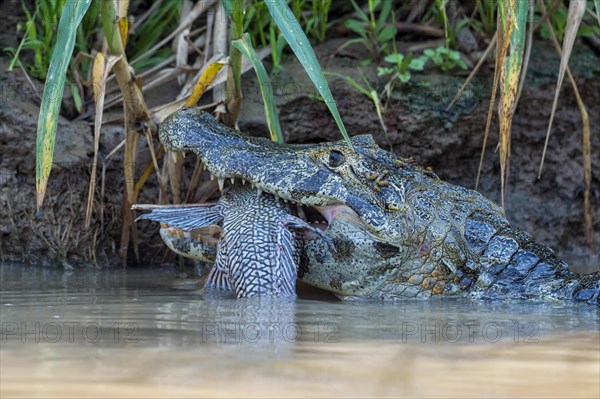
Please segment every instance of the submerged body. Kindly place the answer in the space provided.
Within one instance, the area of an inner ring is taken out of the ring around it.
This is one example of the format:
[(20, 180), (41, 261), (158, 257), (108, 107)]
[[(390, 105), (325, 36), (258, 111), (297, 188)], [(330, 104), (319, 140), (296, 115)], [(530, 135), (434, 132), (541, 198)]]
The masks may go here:
[[(256, 191), (242, 186), (232, 186), (227, 189), (217, 204), (176, 207), (154, 207), (136, 206), (136, 209), (152, 209), (151, 213), (142, 215), (139, 219), (151, 219), (162, 223), (161, 235), (168, 246), (178, 254), (205, 261), (215, 260), (215, 264), (209, 275), (206, 285), (211, 288), (233, 289), (238, 298), (257, 296), (295, 296), (295, 287), (300, 254), (300, 247), (298, 242), (303, 230), (317, 232), (302, 220), (291, 215), (288, 206), (278, 201), (272, 196), (267, 194), (257, 195)], [(217, 245), (211, 232), (221, 231), (220, 238)], [(220, 221), (224, 222), (222, 229), (214, 225)], [(207, 230), (207, 226), (213, 226), (213, 230)], [(197, 229), (203, 229), (200, 235)]]
[(160, 139), (167, 149), (194, 151), (213, 175), (220, 179), (231, 178), (246, 180), (258, 189), (303, 206), (315, 207), (328, 221), (327, 235), (334, 242), (335, 252), (318, 240), (303, 240), (298, 278), (308, 283), (344, 296), (385, 299), (424, 298), (434, 295), (519, 299), (570, 299), (599, 303), (600, 274), (581, 276), (570, 272), (566, 263), (558, 259), (550, 249), (536, 243), (530, 235), (510, 226), (501, 208), (475, 191), (441, 181), (436, 175), (378, 147), (369, 135), (352, 137), (353, 150), (344, 142), (309, 145), (283, 145), (248, 136), (220, 125), (209, 115), (193, 109), (179, 110), (164, 121), (159, 130)]

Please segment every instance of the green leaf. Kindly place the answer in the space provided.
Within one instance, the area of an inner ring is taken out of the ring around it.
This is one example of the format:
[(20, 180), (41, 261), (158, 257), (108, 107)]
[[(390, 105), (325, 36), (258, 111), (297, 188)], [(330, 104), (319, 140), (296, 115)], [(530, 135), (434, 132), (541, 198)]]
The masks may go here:
[(277, 69), (279, 65), (281, 60), (280, 61), (281, 52), (278, 51), (276, 43), (277, 43), (276, 35), (276, 31), (274, 26), (270, 26), (269, 29), (269, 40), (271, 47), (271, 57), (275, 66), (275, 69)]
[(44, 88), (38, 121), (36, 148), (36, 176), (37, 208), (40, 209), (42, 205), (52, 164), (57, 125), (67, 71), (73, 50), (78, 27), (92, 0), (79, 0), (66, 3), (63, 9), (58, 28), (57, 37), (55, 48), (61, 50), (53, 52)]
[(466, 63), (461, 59), (456, 62), (456, 63), (460, 68), (464, 70), (468, 69), (468, 67)]
[(597, 28), (594, 26), (587, 26), (581, 25), (578, 30), (577, 32), (577, 36), (584, 37), (592, 37), (597, 33), (596, 30)]
[[(370, 98), (371, 98), (371, 92), (366, 88), (365, 88), (355, 81), (352, 77), (340, 74), (340, 73), (333, 72), (329, 72), (326, 74), (339, 77), (343, 79), (349, 84), (366, 96)], [(360, 73), (368, 88), (371, 89), (370, 85), (369, 84), (361, 70), (359, 69)]]
[(358, 84), (352, 77), (346, 76), (345, 78), (346, 82), (347, 82), (358, 90), (365, 95), (365, 96), (370, 97), (370, 92)]
[(337, 49), (337, 52), (339, 52), (345, 48), (353, 44), (360, 43), (364, 43), (366, 39), (362, 38), (354, 38), (347, 41)]
[[(228, 16), (228, 17), (232, 18), (234, 13), (234, 10), (236, 6), (235, 3), (237, 2), (234, 0), (221, 0), (221, 2), (225, 11)], [(237, 3), (241, 3), (238, 0)]]
[(406, 83), (410, 80), (411, 76), (410, 72), (406, 71), (399, 73), (399, 78), (402, 83)]
[(79, 90), (77, 85), (73, 84), (71, 87), (72, 94), (75, 107), (78, 113), (81, 113), (83, 109), (83, 103), (80, 95)]
[(409, 68), (416, 71), (421, 71), (423, 70), (425, 65), (425, 61), (424, 60), (420, 58), (416, 58), (411, 61), (409, 65)]
[(241, 39), (235, 40), (230, 43), (237, 49), (250, 61), (253, 66), (257, 76), (264, 104), (266, 117), (271, 136), (271, 140), (282, 144), (283, 139), (278, 117), (270, 80), (262, 62), (256, 53), (252, 45), (250, 36), (246, 32)]
[(387, 26), (377, 34), (377, 40), (380, 42), (386, 42), (391, 40), (394, 38), (396, 30), (391, 26)]
[(351, 20), (346, 20), (344, 25), (349, 29), (363, 37), (366, 38), (366, 28), (363, 24), (358, 21), (350, 19)]
[(409, 66), (411, 61), (412, 61), (412, 52), (408, 54), (402, 62), (400, 66), (401, 69), (404, 70)]
[(307, 38), (298, 22), (287, 5), (285, 0), (274, 0), (266, 2), (268, 9), (276, 24), (317, 89), (319, 93), (328, 107), (345, 140), (352, 149), (353, 147), (330, 90), (327, 81), (324, 76), (314, 52)]
[(447, 15), (446, 10), (445, 0), (436, 0), (436, 5), (441, 13), (443, 18), (445, 35), (446, 41), (446, 46), (448, 46), (449, 38), (449, 34), (448, 19)]
[(281, 35), (277, 37), (275, 48), (280, 54), (284, 51), (283, 50), (287, 44), (285, 38)]
[(389, 67), (378, 67), (377, 70), (377, 76), (379, 77), (388, 75), (394, 72), (394, 69)]
[[(109, 0), (102, 0), (102, 21), (108, 46), (112, 54), (123, 54), (123, 49), (121, 37), (118, 28), (118, 24), (115, 22), (117, 18), (114, 1)], [(72, 29), (76, 32), (76, 27)]]
[(512, 121), (517, 102), (519, 82), (523, 60), (528, 9), (528, 1), (517, 1), (513, 3), (509, 2), (499, 7), (501, 21), (506, 28), (499, 32), (497, 48), (497, 62), (502, 64), (500, 75), (500, 98), (498, 106), (499, 132), (499, 143), (501, 186), (501, 201), (504, 206), (504, 194), (507, 181), (510, 152), (510, 142)]
[(39, 40), (26, 40), (24, 43), (23, 48), (26, 49), (35, 49), (46, 48), (45, 43)]
[[(514, 20), (515, 26), (512, 31), (510, 39), (510, 52), (507, 58), (505, 67), (508, 74), (518, 82), (518, 78), (521, 69), (523, 58), (523, 53), (525, 45), (525, 35), (528, 10), (528, 6), (526, 2), (517, 2), (515, 11)], [(509, 87), (513, 85), (515, 80), (505, 79), (505, 90), (508, 91)]]
[(386, 62), (395, 64), (400, 63), (404, 60), (404, 55), (400, 53), (393, 53), (388, 55), (383, 59), (386, 61)]
[(352, 5), (360, 19), (362, 19), (364, 22), (369, 23), (370, 20), (369, 19), (365, 13), (362, 10), (356, 3), (354, 0), (351, 0)]
[(223, 7), (226, 13), (231, 19), (233, 23), (232, 27), (236, 30), (236, 36), (232, 39), (236, 39), (240, 37), (243, 31), (244, 19), (244, 13), (245, 11), (244, 2), (239, 0), (222, 0)]
[[(390, 13), (392, 4), (392, 1), (384, 1), (383, 4), (382, 9), (381, 9), (375, 30), (377, 32), (381, 31)], [(395, 29), (392, 28), (392, 29), (395, 33)], [(396, 21), (392, 21), (393, 24)]]

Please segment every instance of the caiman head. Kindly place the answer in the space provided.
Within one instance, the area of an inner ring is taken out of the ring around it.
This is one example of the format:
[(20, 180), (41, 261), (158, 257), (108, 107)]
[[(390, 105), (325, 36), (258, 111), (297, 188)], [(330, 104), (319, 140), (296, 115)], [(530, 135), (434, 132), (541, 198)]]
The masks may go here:
[(238, 179), (284, 200), (317, 208), (330, 222), (339, 206), (346, 206), (353, 210), (374, 233), (391, 240), (396, 229), (390, 229), (390, 213), (402, 212), (407, 180), (403, 176), (409, 174), (427, 175), (427, 172), (379, 148), (370, 135), (354, 136), (352, 140), (354, 151), (345, 141), (305, 145), (277, 144), (263, 138), (252, 137), (217, 123), (212, 116), (197, 109), (182, 109), (170, 115), (160, 126), (159, 133), (161, 141), (167, 149), (177, 151), (191, 151), (197, 154), (211, 174), (220, 179)]

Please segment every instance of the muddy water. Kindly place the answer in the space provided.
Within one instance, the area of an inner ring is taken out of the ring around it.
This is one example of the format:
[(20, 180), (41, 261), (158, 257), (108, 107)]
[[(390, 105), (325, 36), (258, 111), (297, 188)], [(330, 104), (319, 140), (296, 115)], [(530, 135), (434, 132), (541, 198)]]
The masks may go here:
[(173, 269), (156, 269), (91, 272), (65, 272), (29, 266), (0, 264), (0, 313), (2, 333), (0, 355), (0, 397), (285, 397), (405, 396), (412, 397), (600, 397), (600, 320), (598, 307), (567, 304), (532, 304), (473, 303), (466, 301), (425, 301), (390, 304), (300, 299), (296, 301), (268, 300), (236, 300), (200, 292)]

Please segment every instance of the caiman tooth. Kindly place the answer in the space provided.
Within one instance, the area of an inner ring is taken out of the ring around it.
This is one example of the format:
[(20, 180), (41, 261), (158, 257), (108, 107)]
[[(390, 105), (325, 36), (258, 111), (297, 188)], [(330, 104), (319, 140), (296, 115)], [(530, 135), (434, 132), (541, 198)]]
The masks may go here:
[(242, 185), (246, 185), (246, 180), (245, 179), (241, 179)]
[(232, 177), (230, 179), (231, 184), (234, 185), (235, 183), (235, 179), (236, 178)]
[(214, 181), (215, 177), (213, 174), (210, 174), (210, 177), (211, 181)]
[(224, 184), (225, 180), (224, 178), (219, 178), (218, 181), (219, 190), (222, 192), (224, 188)]
[(298, 204), (297, 207), (297, 211), (298, 217), (305, 221), (307, 221), (305, 213), (301, 205)]
[(257, 189), (257, 197), (260, 197), (262, 194), (262, 190), (258, 188)]

